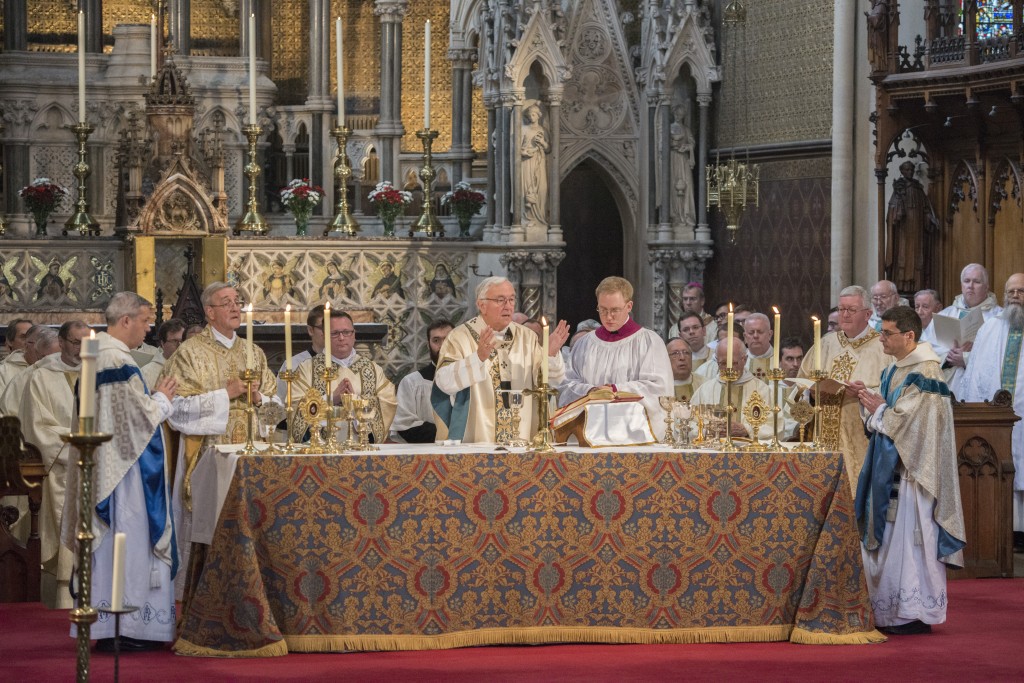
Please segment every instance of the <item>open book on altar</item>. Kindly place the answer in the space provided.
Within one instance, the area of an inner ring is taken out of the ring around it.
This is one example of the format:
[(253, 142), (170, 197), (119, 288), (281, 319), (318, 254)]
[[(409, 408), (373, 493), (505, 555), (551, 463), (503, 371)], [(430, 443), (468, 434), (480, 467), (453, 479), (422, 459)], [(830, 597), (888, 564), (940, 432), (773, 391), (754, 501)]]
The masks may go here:
[[(841, 380), (830, 378), (826, 378), (820, 382), (820, 391), (826, 393), (833, 394), (845, 390), (850, 384)], [(797, 386), (805, 390), (813, 390), (815, 385), (815, 381), (811, 379), (799, 377), (787, 378), (783, 381), (789, 386)]]
[(639, 394), (628, 392), (615, 392), (603, 388), (592, 391), (585, 396), (564, 406), (556, 411), (551, 419), (552, 428), (556, 428), (573, 420), (585, 410), (587, 406), (616, 403), (637, 402), (643, 400)]

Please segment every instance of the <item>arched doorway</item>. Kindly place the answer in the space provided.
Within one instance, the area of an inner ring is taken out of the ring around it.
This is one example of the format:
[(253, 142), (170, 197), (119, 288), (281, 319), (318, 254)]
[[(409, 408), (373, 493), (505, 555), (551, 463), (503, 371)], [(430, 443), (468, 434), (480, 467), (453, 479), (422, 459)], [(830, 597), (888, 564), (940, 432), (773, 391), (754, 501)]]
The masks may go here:
[(599, 167), (588, 159), (575, 167), (561, 183), (561, 219), (566, 256), (558, 268), (557, 286), (558, 294), (557, 306), (559, 317), (568, 321), (574, 331), (577, 323), (584, 319), (597, 317), (594, 290), (603, 277), (624, 274), (623, 241), (623, 224), (615, 198)]

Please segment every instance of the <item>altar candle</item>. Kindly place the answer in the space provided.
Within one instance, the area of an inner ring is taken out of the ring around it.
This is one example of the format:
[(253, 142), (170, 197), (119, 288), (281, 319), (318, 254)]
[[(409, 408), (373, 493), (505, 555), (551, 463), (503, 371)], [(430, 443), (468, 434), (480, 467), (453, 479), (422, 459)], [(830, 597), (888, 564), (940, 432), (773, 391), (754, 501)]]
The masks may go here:
[(815, 351), (814, 362), (814, 367), (815, 371), (821, 371), (821, 326), (820, 319), (815, 316), (812, 316), (814, 335), (814, 347)]
[(730, 302), (727, 318), (727, 369), (732, 369), (733, 361), (733, 331), (734, 319), (733, 304)]
[(780, 332), (780, 322), (781, 318), (779, 308), (773, 305), (774, 317), (774, 324), (773, 345), (774, 349), (773, 356), (772, 369), (777, 370), (780, 368), (780, 345), (781, 341)]
[(324, 310), (323, 326), (324, 340), (325, 363), (328, 370), (331, 369), (333, 362), (333, 356), (330, 341), (330, 327), (331, 309), (330, 302), (326, 302)]
[(249, 122), (252, 126), (256, 124), (256, 92), (255, 88), (256, 76), (255, 46), (256, 42), (255, 27), (255, 18), (254, 14), (250, 14), (248, 25), (249, 41)]
[(113, 564), (111, 598), (111, 609), (118, 610), (123, 607), (124, 597), (125, 566), (126, 552), (126, 534), (122, 532), (118, 532), (114, 534), (113, 555)]
[(292, 372), (292, 345), (291, 312), (290, 304), (287, 303), (284, 314), (285, 341), (286, 367), (288, 372)]
[(338, 125), (343, 127), (345, 123), (344, 98), (343, 57), (342, 19), (338, 17), (335, 24), (336, 52), (336, 72), (338, 121)]
[(84, 11), (79, 11), (78, 16), (78, 79), (79, 123), (84, 124), (86, 120), (85, 79), (85, 24)]
[(79, 417), (86, 418), (94, 418), (95, 412), (96, 360), (98, 354), (98, 341), (95, 334), (95, 330), (91, 330), (89, 338), (83, 341), (81, 352), (81, 369), (79, 385)]
[(253, 306), (250, 302), (246, 308), (247, 338), (246, 353), (247, 369), (254, 369), (253, 331)]
[(155, 78), (157, 67), (157, 26), (155, 14), (151, 14), (151, 39), (150, 62), (151, 78)]
[(430, 85), (431, 77), (431, 21), (427, 20), (425, 24), (424, 61), (424, 129), (429, 129), (430, 125), (430, 93), (431, 89)]
[(542, 354), (541, 373), (542, 383), (547, 385), (549, 377), (549, 324), (545, 317), (541, 317), (542, 335)]

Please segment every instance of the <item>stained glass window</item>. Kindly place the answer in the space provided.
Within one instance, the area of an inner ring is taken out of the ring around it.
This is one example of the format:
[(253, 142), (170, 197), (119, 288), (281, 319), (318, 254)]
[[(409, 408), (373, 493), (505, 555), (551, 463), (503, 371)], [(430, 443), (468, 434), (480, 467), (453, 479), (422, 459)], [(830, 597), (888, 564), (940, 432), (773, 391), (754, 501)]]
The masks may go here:
[(1012, 2), (1004, 0), (977, 0), (977, 13), (976, 17), (977, 35), (978, 40), (1013, 34), (1013, 17)]

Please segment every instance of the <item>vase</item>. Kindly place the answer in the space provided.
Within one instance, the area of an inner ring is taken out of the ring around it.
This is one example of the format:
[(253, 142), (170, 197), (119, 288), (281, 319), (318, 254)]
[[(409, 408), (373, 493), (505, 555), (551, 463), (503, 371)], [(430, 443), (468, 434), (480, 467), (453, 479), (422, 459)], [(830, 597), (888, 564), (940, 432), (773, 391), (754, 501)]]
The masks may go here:
[(470, 237), (470, 227), (472, 218), (460, 216), (457, 220), (458, 220), (459, 230), (459, 237)]
[(384, 216), (380, 216), (383, 226), (383, 235), (386, 237), (393, 237), (395, 234), (395, 225), (396, 217), (392, 216)]
[(47, 236), (48, 213), (44, 214), (34, 214), (34, 220), (36, 227), (36, 231), (35, 236), (39, 237), (42, 236)]
[(294, 218), (296, 226), (296, 236), (307, 236), (308, 232), (310, 217), (305, 215), (295, 215)]

